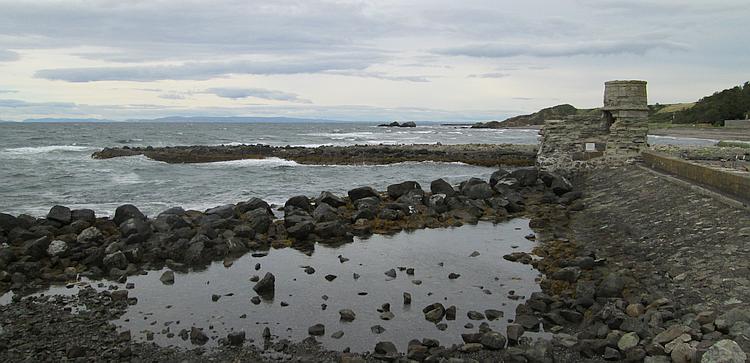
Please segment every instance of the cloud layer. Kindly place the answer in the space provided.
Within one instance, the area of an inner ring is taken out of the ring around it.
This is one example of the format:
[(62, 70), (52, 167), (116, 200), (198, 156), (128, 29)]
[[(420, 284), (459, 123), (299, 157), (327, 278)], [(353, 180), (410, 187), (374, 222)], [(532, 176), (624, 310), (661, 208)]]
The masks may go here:
[(746, 81), (750, 50), (746, 46), (746, 24), (750, 11), (746, 0), (699, 1), (693, 0), (535, 0), (499, 4), (496, 0), (415, 0), (411, 1), (387, 0), (214, 0), (170, 0), (148, 1), (86, 0), (0, 0), (0, 88), (14, 91), (11, 100), (0, 100), (4, 118), (22, 119), (27, 116), (67, 114), (125, 118), (137, 112), (165, 117), (173, 113), (221, 115), (263, 113), (327, 118), (322, 113), (352, 112), (351, 118), (377, 120), (405, 113), (405, 117), (434, 118), (501, 117), (503, 112), (527, 112), (562, 102), (588, 108), (600, 104), (602, 82), (610, 79), (633, 78), (650, 80), (649, 97), (658, 102), (692, 101), (709, 93)]

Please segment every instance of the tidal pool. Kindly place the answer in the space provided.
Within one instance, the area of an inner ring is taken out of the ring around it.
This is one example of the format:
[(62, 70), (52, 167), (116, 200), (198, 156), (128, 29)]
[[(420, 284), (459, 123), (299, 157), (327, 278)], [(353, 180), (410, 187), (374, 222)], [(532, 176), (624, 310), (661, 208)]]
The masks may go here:
[[(461, 333), (475, 330), (482, 321), (468, 320), (467, 311), (493, 309), (504, 311), (504, 318), (488, 322), (492, 328), (504, 332), (508, 319), (514, 318), (516, 305), (539, 288), (535, 280), (540, 275), (533, 267), (503, 260), (502, 255), (517, 251), (530, 251), (534, 244), (523, 237), (531, 233), (526, 219), (516, 219), (500, 224), (485, 223), (449, 229), (433, 229), (404, 232), (391, 236), (377, 235), (337, 247), (316, 246), (314, 253), (307, 255), (291, 248), (272, 250), (266, 256), (257, 257), (247, 254), (228, 267), (218, 261), (203, 271), (175, 275), (175, 285), (164, 285), (159, 281), (160, 271), (128, 279), (136, 285), (129, 295), (139, 299), (116, 324), (130, 330), (135, 339), (146, 340), (146, 331), (151, 331), (156, 344), (194, 347), (189, 340), (183, 340), (178, 334), (181, 329), (200, 328), (212, 339), (206, 345), (214, 345), (231, 331), (244, 330), (248, 339), (262, 342), (262, 330), (267, 326), (275, 337), (298, 341), (308, 336), (308, 327), (317, 324), (325, 324), (325, 335), (318, 338), (327, 348), (340, 350), (349, 347), (354, 351), (371, 350), (377, 341), (388, 340), (405, 350), (409, 339), (435, 338), (445, 345), (461, 342)], [(422, 308), (435, 302), (458, 307), (456, 321), (444, 321), (449, 327), (442, 332), (423, 317)], [(254, 275), (262, 276), (267, 272), (274, 274), (276, 279), (274, 298), (255, 305), (249, 300), (256, 295), (248, 278)], [(381, 319), (377, 309), (389, 302), (394, 318), (387, 321)], [(356, 320), (342, 323), (339, 312), (343, 308), (356, 312)], [(403, 303), (403, 292), (409, 292), (413, 298), (410, 306)], [(376, 335), (370, 328), (380, 324), (386, 331)], [(396, 269), (397, 277), (392, 279), (383, 274), (390, 269)], [(398, 267), (414, 268), (414, 275), (410, 276)], [(330, 337), (337, 330), (345, 333), (339, 340)], [(307, 275), (303, 266), (312, 266), (316, 272)], [(457, 279), (449, 279), (449, 273), (461, 274)], [(326, 275), (338, 276), (332, 281), (325, 280)], [(508, 297), (511, 293), (522, 297), (515, 300)], [(475, 329), (463, 328), (471, 321)], [(212, 295), (221, 295), (219, 301), (213, 301)], [(413, 280), (422, 280), (421, 285), (414, 284)], [(349, 260), (342, 263), (338, 255)], [(480, 254), (470, 258), (474, 251)]]
[[(127, 278), (135, 286), (128, 293), (139, 301), (114, 323), (123, 330), (130, 330), (134, 340), (154, 342), (159, 345), (195, 348), (189, 339), (180, 338), (181, 329), (201, 328), (210, 338), (205, 347), (217, 346), (219, 339), (234, 331), (244, 331), (248, 340), (263, 345), (262, 331), (267, 326), (276, 340), (286, 338), (297, 342), (307, 337), (309, 327), (316, 324), (325, 324), (325, 335), (316, 338), (328, 349), (341, 350), (348, 347), (354, 352), (371, 351), (378, 341), (391, 341), (404, 352), (410, 339), (434, 338), (445, 346), (462, 343), (461, 333), (476, 332), (480, 323), (487, 322), (492, 329), (503, 332), (509, 320), (514, 319), (516, 306), (532, 293), (540, 290), (537, 280), (541, 274), (530, 266), (504, 260), (502, 255), (519, 251), (530, 252), (535, 243), (524, 238), (531, 232), (527, 219), (515, 219), (499, 224), (482, 222), (477, 225), (446, 229), (431, 229), (403, 232), (390, 236), (376, 235), (337, 247), (318, 244), (310, 255), (290, 248), (271, 250), (264, 256), (246, 254), (227, 267), (221, 262), (213, 263), (204, 270), (175, 274), (174, 285), (164, 285), (159, 278), (165, 270)], [(456, 321), (445, 321), (448, 328), (442, 331), (424, 318), (422, 308), (436, 302), (457, 307)], [(254, 274), (262, 277), (267, 271), (275, 275), (275, 293), (272, 300), (263, 300), (257, 305), (250, 301), (256, 294), (250, 279)], [(473, 310), (483, 313), (488, 309), (503, 311), (504, 317), (493, 321), (468, 319), (467, 312)], [(352, 309), (356, 314), (356, 320), (349, 322), (340, 321), (340, 309)], [(377, 309), (387, 302), (394, 317), (390, 320), (382, 320)], [(53, 287), (43, 294), (74, 294), (76, 289)], [(411, 305), (404, 305), (403, 292), (411, 293)], [(370, 328), (376, 324), (386, 329), (377, 335)], [(390, 269), (396, 269), (396, 279), (384, 275)], [(398, 268), (414, 268), (413, 277)], [(112, 283), (98, 286), (117, 286), (124, 289), (124, 284)], [(332, 333), (344, 332), (339, 339), (332, 338)], [(305, 270), (307, 265), (316, 271), (309, 275)], [(335, 280), (327, 281), (325, 275), (336, 275)], [(461, 275), (453, 280), (447, 276), (452, 273)], [(464, 328), (467, 323), (473, 324), (474, 328)]]

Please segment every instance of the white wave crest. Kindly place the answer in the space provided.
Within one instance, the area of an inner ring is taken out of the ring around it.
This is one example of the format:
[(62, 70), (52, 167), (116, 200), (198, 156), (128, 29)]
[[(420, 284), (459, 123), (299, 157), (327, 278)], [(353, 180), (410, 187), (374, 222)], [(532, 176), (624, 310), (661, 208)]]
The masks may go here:
[(240, 160), (224, 161), (220, 162), (210, 163), (210, 165), (225, 166), (234, 166), (249, 167), (268, 166), (272, 167), (281, 166), (295, 166), (300, 165), (294, 161), (279, 158), (271, 157), (272, 158), (258, 159), (244, 159)]
[(37, 154), (53, 152), (72, 152), (92, 150), (94, 149), (90, 147), (71, 145), (52, 145), (50, 146), (28, 147), (11, 148), (7, 148), (3, 150), (4, 153), (9, 154), (20, 155)]

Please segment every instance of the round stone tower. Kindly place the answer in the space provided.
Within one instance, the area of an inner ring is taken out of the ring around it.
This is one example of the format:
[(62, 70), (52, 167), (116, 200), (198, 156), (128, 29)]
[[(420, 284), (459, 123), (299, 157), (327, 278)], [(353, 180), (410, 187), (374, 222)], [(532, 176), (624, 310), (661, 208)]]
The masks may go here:
[(606, 111), (633, 110), (648, 110), (647, 100), (646, 81), (634, 80), (616, 80), (605, 82), (604, 101), (604, 105), (603, 109)]

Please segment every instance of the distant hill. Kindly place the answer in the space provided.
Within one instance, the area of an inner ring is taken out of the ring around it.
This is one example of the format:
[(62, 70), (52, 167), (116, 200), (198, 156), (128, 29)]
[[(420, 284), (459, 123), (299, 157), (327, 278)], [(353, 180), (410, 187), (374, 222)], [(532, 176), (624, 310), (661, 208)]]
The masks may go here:
[(537, 112), (531, 114), (512, 117), (502, 121), (492, 121), (474, 124), (471, 128), (494, 128), (517, 127), (540, 125), (543, 125), (546, 120), (563, 119), (567, 116), (576, 115), (584, 115), (598, 112), (599, 109), (579, 109), (569, 104), (564, 104), (542, 109)]
[(740, 119), (747, 119), (750, 115), (750, 82), (745, 82), (744, 84), (727, 89), (702, 98), (691, 107), (686, 109), (675, 112), (671, 123), (680, 124), (710, 123), (722, 127), (725, 120)]
[(28, 123), (94, 123), (111, 122), (115, 122), (117, 121), (110, 120), (90, 118), (38, 118), (34, 119), (26, 119), (21, 122)]

